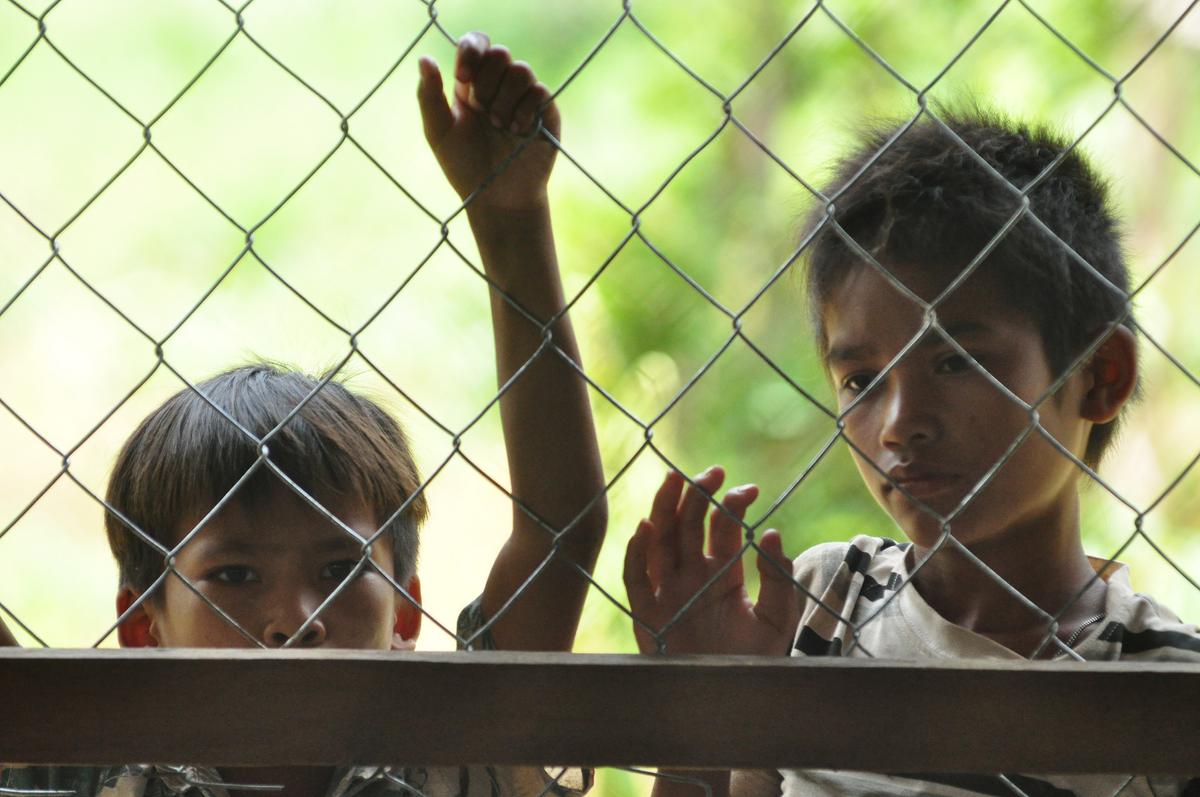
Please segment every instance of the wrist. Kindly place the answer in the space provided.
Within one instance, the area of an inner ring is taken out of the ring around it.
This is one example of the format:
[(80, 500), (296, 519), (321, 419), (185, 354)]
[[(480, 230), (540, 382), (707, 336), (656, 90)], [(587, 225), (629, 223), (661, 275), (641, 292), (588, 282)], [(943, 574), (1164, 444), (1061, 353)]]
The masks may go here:
[(485, 234), (493, 236), (502, 235), (509, 229), (522, 229), (547, 223), (550, 216), (548, 195), (543, 191), (538, 195), (518, 202), (508, 201), (501, 203), (489, 202), (486, 198), (486, 192), (477, 196), (466, 208), (466, 215), (475, 235)]
[(498, 208), (486, 206), (468, 210), (468, 219), (483, 262), (484, 270), (504, 287), (513, 279), (524, 279), (548, 272), (557, 273), (549, 204), (545, 200), (527, 206)]

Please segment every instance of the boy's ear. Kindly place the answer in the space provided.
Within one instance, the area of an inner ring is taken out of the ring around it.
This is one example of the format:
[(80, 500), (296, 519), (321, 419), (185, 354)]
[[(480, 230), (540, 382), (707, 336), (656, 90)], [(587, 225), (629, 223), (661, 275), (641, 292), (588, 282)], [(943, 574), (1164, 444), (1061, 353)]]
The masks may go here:
[[(397, 602), (393, 637), (391, 650), (414, 650), (421, 626), (422, 614), (420, 609), (401, 595), (397, 595)], [(406, 591), (418, 605), (422, 602), (420, 581), (418, 576), (414, 575), (405, 586)]]
[[(148, 611), (149, 601), (145, 601), (134, 609), (126, 619), (119, 625), (117, 630), (120, 647), (155, 647), (159, 646), (154, 627), (153, 607)], [(116, 602), (118, 616), (122, 615), (140, 598), (140, 593), (130, 587), (123, 587), (119, 590)]]
[(1136, 342), (1132, 332), (1125, 325), (1118, 325), (1094, 353), (1085, 371), (1090, 378), (1081, 408), (1082, 418), (1098, 424), (1108, 423), (1117, 417), (1122, 407), (1133, 394), (1137, 383), (1137, 361)]

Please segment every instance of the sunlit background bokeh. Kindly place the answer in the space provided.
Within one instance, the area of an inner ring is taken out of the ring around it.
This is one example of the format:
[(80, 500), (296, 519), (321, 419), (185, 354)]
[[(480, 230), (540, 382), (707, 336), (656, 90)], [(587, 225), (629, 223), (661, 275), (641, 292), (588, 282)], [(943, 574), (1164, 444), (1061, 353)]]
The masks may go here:
[[(403, 419), (427, 474), (449, 460), (432, 483), (421, 565), (427, 609), (447, 626), (478, 590), (510, 525), (507, 498), (453, 453), (454, 441), (423, 414), (462, 434), (461, 449), (500, 483), (507, 483), (497, 412), (479, 414), (496, 393), (486, 285), (440, 241), (440, 222), (459, 206), (424, 144), (415, 104), (416, 56), (428, 53), (448, 67), (454, 50), (419, 0), (255, 0), (237, 15), (218, 0), (62, 0), (46, 13), (46, 3), (0, 4), (0, 604), (51, 646), (112, 645), (116, 574), (104, 537), (99, 503), (115, 453), (140, 419), (182, 385), (155, 352), (191, 382), (257, 357), (319, 371), (346, 359), (354, 329), (359, 349), (342, 374)], [(864, 119), (915, 114), (918, 98), (845, 33), (832, 14), (931, 101), (975, 100), (1087, 135), (1082, 146), (1111, 179), (1135, 279), (1140, 323), (1177, 363), (1149, 344), (1142, 347), (1145, 396), (1101, 474), (1125, 503), (1097, 484), (1085, 489), (1084, 529), (1088, 552), (1110, 557), (1131, 537), (1137, 517), (1177, 570), (1141, 537), (1122, 552), (1136, 585), (1192, 620), (1200, 616), (1200, 500), (1190, 464), (1200, 451), (1200, 389), (1188, 372), (1200, 369), (1200, 267), (1190, 235), (1200, 221), (1200, 12), (1191, 14), (1140, 64), (1189, 4), (1180, 0), (826, 2), (823, 9), (779, 0), (634, 2), (628, 18), (617, 1), (441, 0), (435, 14), (447, 33), (486, 30), (561, 92), (565, 148), (550, 185), (561, 261), (588, 374), (603, 391), (591, 394), (607, 473), (620, 476), (610, 494), (611, 525), (596, 580), (619, 601), (622, 548), (665, 469), (630, 416), (653, 421), (726, 341), (732, 323), (664, 262), (668, 259), (732, 312), (741, 312), (792, 254), (811, 196), (788, 170), (819, 186)], [(738, 340), (653, 427), (654, 442), (688, 473), (721, 462), (736, 483), (755, 481), (764, 489), (754, 522), (788, 489), (833, 432), (832, 423)], [(841, 445), (773, 513), (789, 552), (859, 533), (897, 533), (864, 491)], [(791, 269), (756, 301), (743, 318), (746, 334), (790, 376), (828, 405), (833, 399), (813, 354), (798, 280)], [(633, 652), (628, 617), (594, 589), (577, 642), (583, 652)], [(732, 102), (733, 113), (762, 146), (727, 121), (721, 99), (663, 53), (664, 46), (719, 93), (734, 92), (811, 11), (811, 16)], [(642, 793), (647, 778), (605, 775), (601, 793)], [(465, 219), (448, 224), (453, 243), (478, 263)], [(427, 624), (423, 649), (451, 649), (454, 640)], [(641, 238), (629, 238), (632, 218), (612, 197), (637, 212)], [(1104, 70), (1145, 124), (1114, 102), (1114, 84)], [(941, 74), (999, 7), (988, 29)]]

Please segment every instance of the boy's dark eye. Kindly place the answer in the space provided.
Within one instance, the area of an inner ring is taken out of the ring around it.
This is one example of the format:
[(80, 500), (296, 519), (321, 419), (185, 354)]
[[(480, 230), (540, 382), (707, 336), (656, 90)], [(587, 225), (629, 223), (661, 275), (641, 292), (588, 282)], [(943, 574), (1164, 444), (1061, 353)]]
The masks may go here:
[(259, 576), (251, 567), (239, 565), (232, 565), (218, 568), (209, 574), (208, 578), (223, 584), (236, 585), (262, 581)]
[(321, 577), (330, 579), (343, 580), (353, 572), (358, 563), (358, 560), (341, 560), (327, 564), (321, 571)]
[(937, 373), (957, 373), (973, 369), (967, 358), (959, 354), (955, 353), (944, 358), (938, 362), (936, 369)]
[(866, 390), (876, 375), (872, 372), (857, 372), (844, 378), (841, 383), (841, 389), (853, 394), (857, 394)]

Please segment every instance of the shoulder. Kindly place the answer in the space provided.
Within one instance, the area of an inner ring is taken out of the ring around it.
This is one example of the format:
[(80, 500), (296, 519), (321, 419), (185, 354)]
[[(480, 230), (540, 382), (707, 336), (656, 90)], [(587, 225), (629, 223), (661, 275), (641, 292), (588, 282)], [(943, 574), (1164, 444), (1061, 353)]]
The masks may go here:
[(1108, 619), (1095, 641), (1107, 647), (1108, 658), (1133, 661), (1167, 661), (1200, 662), (1200, 632), (1195, 624), (1185, 623), (1171, 610), (1149, 595), (1132, 591), (1126, 570), (1122, 568), (1109, 578), (1106, 605)]
[(904, 556), (908, 546), (885, 537), (856, 536), (848, 542), (817, 545), (801, 554), (793, 563), (794, 578), (801, 591), (801, 617), (793, 644), (793, 655), (840, 655), (857, 647), (852, 624), (857, 614), (873, 606), (903, 581)]
[(846, 542), (821, 543), (808, 549), (799, 555), (793, 562), (793, 574), (797, 581), (807, 589), (811, 586), (824, 590), (836, 577), (858, 574), (875, 576), (880, 573), (889, 573), (902, 565), (908, 543), (899, 543), (889, 538), (859, 535)]

